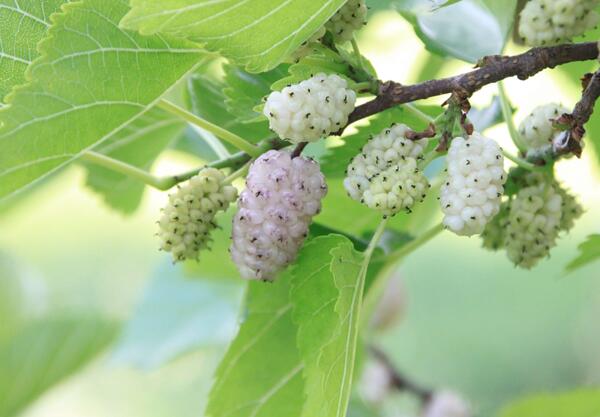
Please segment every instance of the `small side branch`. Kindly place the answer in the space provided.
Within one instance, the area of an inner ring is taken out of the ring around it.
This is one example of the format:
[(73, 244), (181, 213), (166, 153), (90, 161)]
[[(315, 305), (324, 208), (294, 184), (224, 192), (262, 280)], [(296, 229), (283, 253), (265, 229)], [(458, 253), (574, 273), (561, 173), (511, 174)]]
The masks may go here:
[(423, 403), (427, 403), (432, 397), (434, 393), (432, 390), (421, 387), (400, 373), (395, 367), (387, 355), (382, 350), (375, 346), (371, 345), (369, 348), (371, 354), (386, 367), (391, 378), (391, 385), (396, 389), (402, 391), (407, 391), (417, 396)]

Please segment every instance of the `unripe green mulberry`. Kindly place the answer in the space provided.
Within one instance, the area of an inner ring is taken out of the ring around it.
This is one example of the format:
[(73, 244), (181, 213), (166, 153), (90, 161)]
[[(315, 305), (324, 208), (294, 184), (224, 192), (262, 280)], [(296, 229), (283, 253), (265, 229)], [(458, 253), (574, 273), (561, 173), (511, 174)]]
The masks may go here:
[(484, 230), (481, 234), (482, 242), (482, 246), (487, 249), (494, 251), (496, 251), (504, 247), (506, 232), (506, 227), (508, 223), (508, 218), (510, 206), (510, 202), (505, 202), (501, 204), (498, 214), (487, 223)]
[(599, 17), (595, 9), (600, 2), (596, 0), (530, 0), (521, 11), (519, 25), (519, 34), (527, 45), (535, 46), (554, 45), (570, 41), (575, 37), (583, 34), (597, 25)]
[(371, 139), (363, 148), (360, 154), (354, 157), (347, 169), (344, 185), (350, 197), (382, 213), (385, 217), (394, 215), (402, 210), (410, 211), (414, 204), (424, 199), (430, 186), (427, 179), (419, 168), (417, 163), (428, 141), (424, 139), (417, 141), (407, 139), (406, 134), (410, 129), (405, 125), (394, 125)]
[(326, 29), (331, 32), (336, 42), (341, 43), (352, 39), (355, 31), (359, 30), (366, 22), (367, 14), (368, 10), (366, 5), (365, 0), (348, 0), (325, 25)]
[(211, 231), (217, 227), (214, 218), (219, 211), (225, 211), (231, 202), (235, 201), (237, 197), (237, 191), (235, 187), (222, 183), (226, 176), (220, 171), (213, 168), (206, 168), (183, 185), (178, 186), (176, 191), (169, 195), (168, 205), (164, 209), (159, 224), (159, 231), (158, 235), (161, 241), (161, 249), (172, 253), (175, 262), (190, 259), (197, 259), (200, 251), (209, 245)]
[(561, 210), (562, 212), (560, 224), (560, 230), (568, 232), (573, 228), (575, 222), (583, 213), (583, 207), (579, 203), (575, 197), (567, 190), (557, 185), (557, 192), (561, 195), (562, 199), (562, 206)]
[(551, 248), (555, 246), (556, 239), (560, 230), (562, 199), (553, 184), (543, 183), (522, 188), (511, 203), (506, 230), (506, 238), (505, 243), (508, 257), (518, 266), (529, 269), (536, 265), (540, 260), (548, 255)]

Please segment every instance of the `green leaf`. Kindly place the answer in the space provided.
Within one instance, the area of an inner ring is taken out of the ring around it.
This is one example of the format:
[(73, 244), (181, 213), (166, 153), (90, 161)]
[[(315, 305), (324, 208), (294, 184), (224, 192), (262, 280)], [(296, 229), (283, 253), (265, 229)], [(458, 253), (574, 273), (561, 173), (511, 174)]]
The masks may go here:
[(338, 248), (347, 243), (348, 239), (339, 235), (328, 235), (313, 239), (306, 243), (293, 266), (283, 278), (291, 280), (291, 291), (290, 296), (293, 306), (293, 318), (298, 328), (297, 343), (304, 361), (305, 401), (302, 416), (308, 417), (322, 415), (327, 415), (323, 410), (326, 400), (323, 384), (325, 376), (319, 366), (318, 362), (321, 351), (331, 340), (341, 323), (340, 317), (334, 309), (336, 302), (340, 296), (340, 292), (336, 285), (331, 269), (332, 265), (332, 250)]
[(0, 346), (9, 339), (33, 317), (44, 313), (47, 306), (47, 300), (46, 287), (38, 275), (21, 262), (0, 250), (0, 317), (2, 317), (2, 324), (0, 328)]
[(182, 266), (173, 267), (169, 260), (158, 268), (134, 313), (132, 319), (128, 322), (112, 355), (113, 360), (120, 363), (127, 363), (146, 368), (155, 368), (191, 350), (225, 345), (233, 336), (236, 329), (236, 320), (243, 289), (242, 282), (238, 280), (190, 279), (183, 274)]
[(46, 36), (50, 22), (50, 15), (58, 10), (67, 0), (44, 0), (32, 1), (0, 0), (0, 40), (0, 75), (0, 102), (10, 92), (13, 87), (25, 83), (25, 71), (28, 65), (39, 55), (36, 48), (39, 41)]
[(38, 45), (42, 56), (29, 67), (26, 76), (30, 83), (14, 90), (7, 98), (9, 106), (0, 110), (0, 120), (3, 124), (0, 130), (0, 199), (5, 198), (70, 162), (85, 150), (97, 145), (150, 109), (164, 93), (193, 68), (202, 56), (194, 43), (161, 36), (144, 37), (117, 29), (117, 24), (128, 9), (124, 1), (85, 0), (63, 6), (64, 14), (53, 14), (49, 36)]
[(346, 242), (331, 250), (331, 270), (336, 286), (340, 293), (335, 306), (335, 312), (339, 315), (340, 323), (330, 343), (324, 347), (319, 358), (319, 366), (324, 376), (322, 388), (324, 390), (325, 406), (326, 411), (323, 415), (334, 417), (344, 417), (346, 414), (352, 388), (354, 369), (359, 338), (360, 310), (363, 298), (367, 268), (363, 254), (354, 250), (350, 242)]
[(469, 119), (473, 124), (476, 130), (482, 132), (487, 129), (500, 123), (503, 122), (502, 110), (500, 100), (498, 96), (494, 96), (491, 102), (488, 106), (481, 108), (472, 107), (468, 114)]
[(345, 0), (291, 0), (275, 3), (271, 0), (225, 0), (219, 1), (201, 0), (131, 0), (132, 9), (122, 21), (121, 25), (126, 28), (138, 30), (143, 34), (165, 33), (187, 38), (202, 43), (207, 50), (220, 52), (235, 63), (244, 66), (249, 72), (262, 72), (274, 68), (313, 34), (344, 4)]
[(297, 329), (292, 320), (292, 305), (289, 300), (290, 284), (288, 279), (279, 279), (274, 283), (268, 283), (253, 281), (249, 283), (245, 319), (239, 331), (218, 368), (206, 412), (206, 417), (264, 417), (283, 416), (290, 417), (299, 416), (302, 408), (303, 400), (300, 394), (304, 388), (302, 373), (303, 363), (296, 344)]
[(296, 84), (318, 73), (335, 74), (345, 79), (348, 83), (350, 87), (355, 83), (351, 77), (351, 66), (341, 58), (341, 56), (335, 53), (324, 46), (315, 44), (311, 53), (301, 58), (298, 62), (291, 65), (288, 69), (289, 75), (274, 82), (271, 86), (272, 91), (279, 91), (289, 84)]
[[(213, 75), (205, 72), (201, 73), (197, 72), (188, 81), (188, 95), (191, 109), (195, 114), (236, 134), (254, 143), (267, 138), (272, 137), (272, 133), (269, 129), (266, 118), (259, 119), (245, 123), (235, 115), (229, 112), (226, 103), (229, 98), (226, 94), (227, 84)], [(228, 148), (233, 151), (233, 147)]]
[[(185, 128), (185, 123), (178, 118), (158, 108), (154, 108), (121, 129), (93, 150), (142, 169), (149, 170), (156, 159), (161, 153)], [(88, 173), (87, 180), (87, 185), (102, 195), (109, 206), (126, 214), (130, 214), (135, 211), (141, 202), (145, 185), (138, 180), (93, 164), (86, 164)]]
[[(444, 56), (449, 55), (468, 62), (475, 62), (484, 56), (500, 53), (503, 49), (511, 27), (517, 0), (463, 0), (447, 7), (441, 8), (432, 13), (426, 13), (410, 11), (403, 12), (404, 17), (413, 25), (416, 33), (430, 51)], [(481, 39), (487, 40), (483, 43)]]
[(47, 390), (67, 377), (73, 374), (89, 362), (113, 340), (115, 329), (113, 325), (99, 318), (90, 316), (74, 318), (49, 318), (32, 323), (26, 327), (6, 344), (0, 347), (0, 417), (11, 417), (22, 410)]
[(226, 97), (225, 103), (230, 114), (235, 115), (239, 121), (246, 123), (249, 122), (256, 122), (258, 118), (263, 119), (263, 115), (254, 111), (254, 107), (262, 103), (262, 98), (270, 94), (272, 84), (287, 75), (288, 65), (283, 64), (270, 71), (257, 74), (251, 74), (236, 66), (231, 64), (224, 65), (226, 87), (222, 90)]
[(587, 240), (578, 246), (580, 254), (568, 264), (565, 271), (571, 272), (584, 266), (588, 264), (596, 261), (600, 259), (600, 234), (592, 234), (587, 237)]
[(546, 394), (538, 395), (521, 400), (506, 407), (503, 411), (499, 413), (499, 417), (597, 417), (600, 413), (600, 389), (587, 388), (569, 392), (557, 394)]
[[(343, 137), (344, 145), (330, 148), (322, 160), (321, 167), (324, 174), (329, 178), (340, 178), (345, 176), (344, 172), (351, 158), (357, 155), (372, 135), (378, 134), (385, 129), (391, 126), (392, 123), (404, 123), (414, 130), (422, 130), (428, 126), (425, 122), (415, 117), (412, 113), (401, 106), (389, 109), (370, 118), (368, 125), (362, 125), (357, 127), (357, 132)], [(423, 112), (433, 117), (437, 116), (443, 110), (438, 106), (418, 106), (417, 108)]]

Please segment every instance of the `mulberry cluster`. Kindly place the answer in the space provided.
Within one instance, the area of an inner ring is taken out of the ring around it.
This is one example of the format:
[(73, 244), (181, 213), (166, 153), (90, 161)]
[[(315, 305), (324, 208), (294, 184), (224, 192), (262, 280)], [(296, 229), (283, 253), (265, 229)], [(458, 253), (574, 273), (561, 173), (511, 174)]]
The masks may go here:
[(334, 132), (346, 125), (349, 115), (355, 107), (356, 95), (354, 91), (347, 88), (347, 81), (336, 75), (328, 75), (320, 73), (298, 84), (287, 86), (280, 92), (275, 91), (268, 96), (263, 112), (269, 120), (270, 128), (283, 139), (287, 139), (295, 143), (308, 141), (313, 142)]
[(172, 253), (174, 261), (182, 261), (188, 259), (196, 259), (200, 251), (206, 247), (210, 241), (210, 234), (218, 225), (213, 221), (218, 212), (226, 210), (231, 202), (237, 198), (237, 191), (235, 187), (223, 184), (225, 177), (221, 171), (213, 168), (206, 168), (183, 185), (179, 186), (175, 192), (169, 195), (169, 200), (158, 223), (159, 227), (158, 235), (161, 241), (161, 249)]
[(580, 205), (575, 196), (574, 196), (568, 191), (562, 187), (558, 186), (556, 191), (562, 196), (562, 200), (560, 229), (567, 232), (571, 230), (574, 226), (575, 221), (583, 214), (583, 207)]
[(427, 179), (418, 167), (417, 162), (427, 144), (427, 139), (413, 141), (406, 138), (406, 134), (409, 130), (408, 126), (400, 124), (387, 129), (370, 139), (359, 154), (354, 157), (347, 169), (344, 185), (350, 197), (382, 213), (385, 217), (394, 215), (402, 210), (410, 211), (412, 206), (418, 201), (422, 201), (426, 196), (429, 185)]
[(451, 143), (447, 158), (448, 176), (440, 195), (441, 207), (444, 214), (443, 224), (456, 234), (469, 236), (481, 233), (490, 219), (494, 217), (499, 211), (503, 189), (506, 178), (503, 166), (504, 159), (500, 149), (496, 142), (475, 132), (467, 139), (460, 137), (455, 138)]
[(533, 46), (541, 46), (558, 44), (570, 41), (574, 37), (581, 35), (598, 24), (599, 17), (595, 9), (600, 2), (596, 0), (530, 0), (521, 11), (519, 25), (519, 34), (526, 44)]
[(554, 246), (560, 229), (562, 198), (552, 185), (541, 183), (520, 190), (511, 204), (506, 233), (506, 250), (508, 256), (517, 266), (528, 269), (536, 265), (538, 261), (549, 254), (550, 249)]
[(554, 140), (560, 132), (555, 129), (551, 120), (558, 118), (564, 113), (568, 113), (568, 109), (559, 104), (550, 103), (536, 108), (522, 121), (519, 127), (520, 134), (528, 148), (527, 156), (533, 156), (542, 154), (551, 148)]
[(352, 39), (355, 31), (359, 30), (366, 23), (368, 10), (365, 0), (348, 0), (325, 25), (326, 29), (331, 32), (336, 42), (341, 43)]
[(231, 254), (243, 278), (247, 279), (274, 280), (277, 273), (294, 260), (307, 234), (312, 217), (320, 211), (321, 201), (328, 190), (318, 164), (314, 161), (303, 157), (292, 158), (288, 152), (271, 150), (260, 157), (252, 164), (246, 180), (247, 188), (241, 193), (238, 204), (240, 208), (234, 218)]
[(520, 179), (522, 187), (512, 199), (504, 203), (500, 212), (487, 226), (483, 234), (483, 246), (494, 250), (505, 248), (509, 258), (517, 266), (529, 269), (536, 265), (540, 260), (549, 255), (550, 250), (554, 247), (561, 231), (568, 232), (573, 226), (576, 219), (584, 212), (575, 197), (553, 180), (549, 180), (540, 174), (529, 173)]

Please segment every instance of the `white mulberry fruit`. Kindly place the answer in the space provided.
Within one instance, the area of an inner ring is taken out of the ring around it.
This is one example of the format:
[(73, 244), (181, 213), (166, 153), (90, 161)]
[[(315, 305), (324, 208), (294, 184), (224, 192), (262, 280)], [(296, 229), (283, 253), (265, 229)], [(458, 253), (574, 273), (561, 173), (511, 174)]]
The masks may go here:
[(292, 158), (288, 152), (271, 150), (258, 158), (252, 165), (246, 180), (247, 188), (241, 193), (238, 203), (239, 209), (233, 220), (231, 255), (242, 277), (246, 279), (273, 280), (278, 272), (294, 260), (307, 234), (312, 217), (320, 212), (321, 202), (327, 191), (324, 177), (320, 171), (318, 163), (310, 159), (302, 157)]
[(441, 189), (440, 201), (442, 210), (444, 214), (443, 224), (450, 230), (459, 235), (469, 236), (481, 233), (490, 219), (494, 217), (499, 211), (506, 175), (503, 167), (504, 159), (500, 148), (496, 142), (475, 132), (467, 139), (459, 137), (452, 140), (447, 157), (448, 177)]
[(267, 98), (263, 112), (269, 120), (270, 128), (282, 139), (287, 139), (295, 143), (315, 141), (322, 137), (326, 137), (346, 125), (350, 114), (354, 108), (356, 99), (356, 93), (347, 87), (347, 81), (335, 74), (329, 75), (320, 73), (295, 85), (286, 86), (281, 92), (272, 92)]
[(470, 406), (459, 394), (446, 390), (435, 392), (433, 396), (425, 408), (423, 415), (425, 417), (469, 417), (473, 414)]
[(527, 187), (521, 189), (511, 203), (505, 242), (508, 257), (518, 266), (529, 269), (536, 265), (540, 260), (548, 255), (550, 250), (554, 246), (560, 229), (561, 217), (562, 198), (553, 185), (546, 182), (541, 183)]
[(355, 31), (359, 30), (366, 23), (368, 10), (365, 0), (349, 0), (343, 5), (325, 25), (328, 31), (331, 32), (336, 42), (341, 43), (352, 39)]
[(418, 160), (422, 158), (422, 154), (428, 142), (427, 138), (416, 141), (406, 139), (406, 133), (410, 130), (406, 125), (401, 124), (393, 126), (370, 139), (362, 149), (360, 154), (356, 155), (347, 168), (344, 185), (350, 197), (382, 213), (385, 217), (394, 215), (402, 210), (410, 211), (412, 206), (425, 198), (429, 185), (427, 179), (418, 167)]
[(536, 108), (522, 121), (519, 127), (519, 132), (527, 147), (527, 155), (530, 156), (540, 155), (552, 148), (553, 142), (562, 132), (553, 127), (552, 119), (558, 119), (563, 113), (567, 113), (570, 111), (560, 104), (550, 103)]
[(183, 185), (178, 186), (177, 190), (169, 196), (168, 205), (164, 208), (159, 223), (159, 230), (158, 235), (161, 241), (161, 250), (171, 252), (175, 261), (182, 261), (188, 259), (197, 259), (200, 251), (209, 245), (211, 231), (217, 227), (214, 218), (218, 212), (226, 210), (237, 197), (237, 191), (235, 187), (222, 183), (226, 176), (220, 171), (213, 168), (206, 168)]
[(600, 2), (596, 0), (530, 0), (521, 11), (519, 25), (519, 34), (523, 39), (525, 43), (531, 46), (541, 46), (558, 44), (570, 41), (575, 37), (581, 35), (598, 24), (599, 16), (595, 9)]

